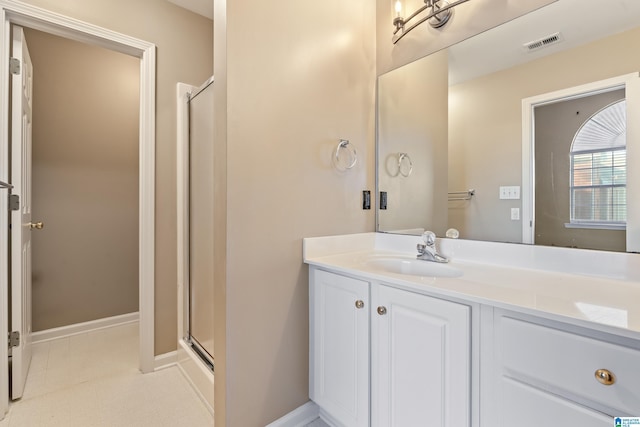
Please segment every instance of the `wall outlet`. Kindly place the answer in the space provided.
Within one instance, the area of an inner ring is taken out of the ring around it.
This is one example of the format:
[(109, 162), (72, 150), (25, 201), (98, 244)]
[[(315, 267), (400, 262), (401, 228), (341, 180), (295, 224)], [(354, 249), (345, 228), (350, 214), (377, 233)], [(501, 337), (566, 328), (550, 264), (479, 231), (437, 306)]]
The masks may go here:
[(511, 220), (520, 220), (520, 209), (518, 208), (511, 208)]
[(371, 208), (371, 195), (370, 190), (363, 190), (363, 210), (370, 210)]
[(380, 191), (380, 210), (386, 210), (387, 208), (387, 192), (385, 191)]

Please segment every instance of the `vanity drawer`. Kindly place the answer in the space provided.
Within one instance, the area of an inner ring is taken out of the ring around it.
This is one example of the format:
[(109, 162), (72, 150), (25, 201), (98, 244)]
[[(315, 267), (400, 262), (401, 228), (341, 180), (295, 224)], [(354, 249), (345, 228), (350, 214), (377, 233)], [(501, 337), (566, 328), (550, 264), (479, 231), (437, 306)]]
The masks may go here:
[(576, 404), (550, 393), (543, 392), (535, 388), (511, 379), (503, 377), (501, 383), (501, 393), (503, 406), (500, 412), (498, 426), (503, 427), (513, 426), (524, 427), (563, 426), (598, 427), (613, 427), (613, 418), (596, 411), (591, 410), (581, 405)]
[[(584, 403), (614, 415), (623, 415), (636, 416), (640, 414), (640, 351), (635, 349), (508, 317), (500, 317), (497, 339), (501, 342), (502, 374)], [(596, 378), (595, 373), (600, 370), (613, 375), (613, 384), (605, 385)]]

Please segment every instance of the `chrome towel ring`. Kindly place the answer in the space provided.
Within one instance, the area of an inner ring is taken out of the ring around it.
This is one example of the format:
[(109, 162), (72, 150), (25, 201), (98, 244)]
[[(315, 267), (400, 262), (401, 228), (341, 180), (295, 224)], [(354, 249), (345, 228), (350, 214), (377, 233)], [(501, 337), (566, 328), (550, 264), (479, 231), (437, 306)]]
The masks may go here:
[(338, 144), (335, 151), (334, 160), (334, 164), (337, 169), (341, 171), (346, 171), (353, 168), (357, 162), (357, 152), (354, 146), (347, 140), (341, 139)]
[[(411, 159), (407, 153), (398, 153), (398, 173), (405, 177), (409, 177), (413, 170), (413, 165)], [(403, 168), (403, 165), (407, 166)]]

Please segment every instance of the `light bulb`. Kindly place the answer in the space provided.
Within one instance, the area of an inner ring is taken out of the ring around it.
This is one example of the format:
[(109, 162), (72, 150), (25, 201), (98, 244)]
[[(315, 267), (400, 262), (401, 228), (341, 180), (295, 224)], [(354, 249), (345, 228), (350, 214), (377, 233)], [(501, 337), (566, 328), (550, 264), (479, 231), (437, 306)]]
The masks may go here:
[(395, 9), (396, 15), (397, 17), (401, 17), (402, 8), (401, 1), (399, 0), (397, 0), (395, 4)]

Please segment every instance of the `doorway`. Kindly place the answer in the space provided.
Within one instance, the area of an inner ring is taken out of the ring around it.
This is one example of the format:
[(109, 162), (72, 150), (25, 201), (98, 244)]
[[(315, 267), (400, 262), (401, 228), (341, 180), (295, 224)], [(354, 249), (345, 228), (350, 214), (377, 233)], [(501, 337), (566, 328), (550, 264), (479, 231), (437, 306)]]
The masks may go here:
[[(618, 90), (624, 90), (626, 98), (626, 117), (632, 118), (640, 114), (640, 79), (638, 73), (634, 73), (560, 90), (524, 99), (522, 103), (522, 131), (522, 235), (523, 243), (531, 244), (536, 243), (536, 185), (535, 146), (536, 136), (535, 127), (535, 108), (551, 105), (566, 101), (576, 100)], [(626, 171), (626, 252), (640, 252), (640, 201), (638, 197), (640, 190), (638, 183), (638, 173), (632, 165), (640, 164), (640, 148), (636, 142), (640, 133), (640, 122), (632, 120), (627, 120), (626, 127), (627, 142), (626, 151), (626, 164), (631, 165)]]
[(32, 157), (32, 213), (34, 221), (43, 221), (44, 228), (32, 231), (32, 320), (35, 341), (39, 332), (137, 312), (138, 308), (138, 161), (139, 59), (127, 55), (26, 28), (24, 32), (34, 66)]
[(535, 219), (535, 243), (539, 245), (624, 252), (626, 241), (625, 193), (626, 187), (626, 144), (625, 91), (621, 89), (542, 106), (535, 108)]
[[(138, 58), (140, 62), (139, 119), (140, 123), (139, 136), (138, 233), (138, 265), (140, 337), (140, 368), (142, 372), (151, 372), (154, 368), (154, 297), (155, 167), (155, 45), (76, 20), (53, 14), (33, 6), (5, 1), (0, 1), (3, 19), (1, 23), (4, 35), (0, 49), (1, 75), (0, 96), (4, 106), (8, 105), (9, 93), (9, 40), (5, 38), (13, 24), (34, 29), (99, 46)], [(8, 135), (9, 124), (7, 115), (3, 113), (0, 117), (0, 181), (8, 181), (10, 139)], [(8, 272), (8, 232), (8, 216), (1, 215), (0, 223), (0, 271)], [(0, 419), (6, 411), (8, 406), (8, 371), (0, 368)], [(0, 313), (7, 313), (9, 308), (8, 297), (9, 277), (3, 273), (0, 277)], [(0, 364), (8, 365), (8, 349), (0, 345)], [(0, 211), (7, 212), (9, 208), (7, 198), (0, 196)], [(8, 319), (3, 315), (0, 319), (0, 329), (8, 330)]]

